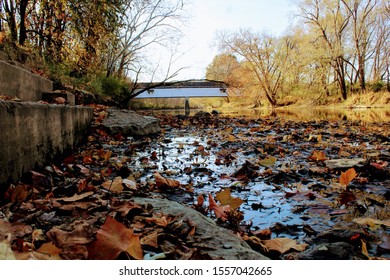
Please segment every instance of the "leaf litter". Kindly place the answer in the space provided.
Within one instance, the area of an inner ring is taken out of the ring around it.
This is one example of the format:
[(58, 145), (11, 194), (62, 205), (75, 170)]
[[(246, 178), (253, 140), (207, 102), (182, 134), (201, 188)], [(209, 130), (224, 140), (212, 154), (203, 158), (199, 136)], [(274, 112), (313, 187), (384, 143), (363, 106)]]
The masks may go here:
[[(389, 205), (390, 196), (389, 161), (389, 123), (375, 123), (367, 126), (359, 122), (341, 121), (305, 121), (296, 122), (269, 117), (258, 119), (239, 117), (226, 117), (206, 114), (185, 119), (168, 115), (159, 115), (163, 132), (155, 137), (134, 138), (111, 134), (99, 125), (106, 107), (95, 106), (95, 122), (85, 145), (71, 155), (40, 170), (31, 171), (22, 183), (10, 186), (5, 194), (5, 202), (0, 207), (1, 236), (8, 236), (0, 244), (2, 258), (39, 259), (208, 259), (207, 254), (201, 254), (192, 239), (196, 234), (196, 224), (154, 210), (153, 205), (136, 205), (131, 197), (162, 197), (182, 203), (216, 220), (219, 224), (242, 238), (254, 249), (273, 259), (308, 259), (324, 258), (322, 248), (329, 248), (329, 258), (366, 259), (389, 259), (390, 222)], [(340, 248), (345, 252), (331, 252), (333, 248)]]

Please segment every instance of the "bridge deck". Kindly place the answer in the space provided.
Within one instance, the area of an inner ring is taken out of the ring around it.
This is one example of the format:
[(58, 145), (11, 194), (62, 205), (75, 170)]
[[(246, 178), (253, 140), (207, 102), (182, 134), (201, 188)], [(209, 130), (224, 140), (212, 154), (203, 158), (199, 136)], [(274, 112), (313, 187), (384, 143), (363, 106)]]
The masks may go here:
[(191, 97), (192, 98), (196, 97), (200, 98), (209, 97), (226, 97), (228, 96), (224, 88), (212, 87), (207, 88), (193, 87), (178, 87), (174, 88), (164, 87), (162, 88), (155, 88), (151, 90), (143, 92), (134, 98), (140, 99), (145, 98), (187, 98)]

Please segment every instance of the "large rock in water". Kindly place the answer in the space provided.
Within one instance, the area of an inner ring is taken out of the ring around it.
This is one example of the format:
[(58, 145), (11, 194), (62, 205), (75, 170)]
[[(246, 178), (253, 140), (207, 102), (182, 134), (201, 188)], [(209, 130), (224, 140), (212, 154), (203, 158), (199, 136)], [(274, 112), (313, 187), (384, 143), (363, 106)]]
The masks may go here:
[(152, 205), (155, 211), (176, 216), (180, 219), (190, 220), (196, 224), (196, 238), (194, 245), (199, 246), (201, 253), (205, 253), (214, 259), (235, 260), (264, 260), (268, 258), (250, 248), (247, 243), (232, 233), (230, 231), (219, 226), (211, 219), (191, 208), (180, 204), (176, 202), (158, 198), (147, 198), (133, 197), (134, 201), (138, 204), (143, 205), (148, 204)]
[(123, 110), (109, 109), (107, 118), (103, 121), (102, 125), (110, 130), (113, 134), (117, 133), (121, 133), (122, 135), (139, 136), (143, 136), (158, 133), (161, 131), (161, 127), (159, 125), (159, 120), (156, 118), (148, 116), (143, 116), (138, 114), (133, 111), (127, 110)]

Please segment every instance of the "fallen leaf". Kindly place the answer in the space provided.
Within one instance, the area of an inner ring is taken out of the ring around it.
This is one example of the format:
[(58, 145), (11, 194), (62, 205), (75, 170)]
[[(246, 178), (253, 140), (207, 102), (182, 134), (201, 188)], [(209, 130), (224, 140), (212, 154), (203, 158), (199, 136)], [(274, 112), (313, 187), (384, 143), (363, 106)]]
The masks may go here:
[(76, 194), (71, 197), (58, 198), (57, 201), (69, 202), (73, 202), (81, 200), (94, 194), (95, 193), (91, 191), (80, 194)]
[(147, 245), (156, 248), (158, 248), (158, 236), (161, 231), (159, 228), (151, 233), (142, 237), (140, 242), (141, 242), (142, 245)]
[(63, 247), (81, 244), (87, 244), (93, 240), (93, 236), (90, 234), (84, 229), (76, 229), (70, 232), (64, 231), (56, 227), (55, 227), (50, 230), (47, 233), (48, 238), (58, 247), (62, 248)]
[(277, 159), (277, 158), (273, 156), (270, 156), (266, 158), (262, 160), (261, 159), (258, 163), (262, 166), (267, 167), (273, 166), (276, 163)]
[(170, 189), (178, 188), (181, 185), (179, 181), (167, 178), (165, 178), (162, 176), (157, 172), (155, 172), (154, 175), (155, 181), (156, 183), (156, 187), (163, 190)]
[(132, 229), (127, 228), (126, 226), (120, 223), (113, 218), (108, 216), (104, 224), (100, 228), (96, 235), (96, 240), (88, 245), (88, 259), (97, 260), (116, 260), (121, 252), (127, 252), (129, 255), (138, 260), (143, 259), (143, 253), (140, 241), (139, 236), (134, 234)]
[(226, 221), (227, 219), (227, 212), (229, 212), (230, 208), (230, 206), (229, 205), (223, 206), (223, 207), (217, 204), (209, 192), (208, 196), (209, 200), (209, 209), (215, 213), (216, 218), (220, 218), (222, 221)]
[(36, 252), (41, 254), (40, 256), (36, 256), (34, 257), (39, 257), (40, 259), (51, 260), (59, 260), (63, 259), (60, 256), (60, 255), (62, 251), (63, 250), (55, 246), (53, 242), (48, 242), (41, 245), (41, 246)]
[(122, 182), (124, 185), (126, 187), (131, 190), (137, 190), (138, 188), (137, 189), (137, 184), (135, 180), (133, 179), (129, 179), (129, 178), (127, 179), (123, 179)]
[(386, 161), (382, 161), (378, 162), (372, 162), (369, 164), (379, 170), (383, 170), (384, 168), (388, 166), (388, 162)]
[(341, 173), (339, 180), (340, 184), (347, 187), (350, 183), (357, 175), (357, 174), (354, 168), (351, 168), (346, 171)]
[(8, 241), (6, 240), (4, 240), (0, 242), (0, 260), (16, 260), (16, 258), (14, 254)]
[(308, 159), (314, 161), (323, 161), (327, 160), (327, 158), (324, 152), (322, 151), (320, 151), (314, 150), (311, 155), (310, 155)]
[(355, 201), (356, 200), (356, 196), (350, 191), (346, 190), (348, 191), (344, 191), (339, 194), (339, 200), (341, 205), (347, 205), (351, 202)]
[(11, 185), (7, 190), (4, 195), (5, 199), (10, 201), (13, 202), (23, 202), (27, 200), (27, 198), (31, 192), (32, 188), (30, 185), (24, 184), (20, 184), (16, 185)]
[(216, 194), (216, 199), (220, 202), (222, 206), (229, 205), (232, 210), (234, 210), (240, 207), (240, 206), (244, 201), (241, 199), (237, 197), (232, 197), (231, 195), (231, 191), (230, 189), (226, 189)]
[(298, 244), (295, 240), (288, 238), (273, 238), (275, 239), (267, 240), (263, 240), (261, 241), (264, 246), (269, 250), (271, 251), (271, 250), (279, 252), (283, 254), (292, 249), (293, 249), (300, 252), (305, 250), (308, 246), (308, 244)]
[(390, 220), (381, 220), (370, 218), (356, 218), (352, 220), (360, 225), (367, 225), (371, 227), (374, 227), (374, 225), (383, 225), (387, 227), (390, 227)]
[(161, 213), (155, 213), (152, 218), (147, 218), (144, 220), (148, 223), (153, 223), (160, 226), (165, 227), (167, 227), (169, 223), (167, 217)]
[(366, 243), (362, 238), (361, 241), (362, 254), (365, 256), (369, 259), (371, 259), (370, 255), (369, 255)]
[(119, 175), (118, 177), (114, 178), (114, 180), (109, 180), (103, 183), (102, 186), (107, 189), (114, 193), (120, 193), (122, 192), (124, 188), (122, 183), (123, 183), (122, 179)]

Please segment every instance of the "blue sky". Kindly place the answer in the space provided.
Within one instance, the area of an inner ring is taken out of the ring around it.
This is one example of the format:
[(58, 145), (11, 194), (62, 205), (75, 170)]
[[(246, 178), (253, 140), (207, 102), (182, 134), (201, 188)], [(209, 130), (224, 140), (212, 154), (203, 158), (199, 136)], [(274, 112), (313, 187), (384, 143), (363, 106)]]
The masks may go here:
[(218, 30), (226, 30), (235, 31), (241, 28), (248, 28), (257, 32), (266, 31), (276, 35), (280, 35), (288, 28), (290, 19), (292, 15), (293, 6), (290, 0), (192, 0), (192, 2), (187, 8), (190, 15), (187, 26), (184, 30), (184, 35), (176, 56), (181, 57), (173, 64), (173, 68), (189, 67), (181, 72), (175, 79), (177, 80), (194, 78), (199, 79), (204, 78), (206, 66), (211, 63), (214, 57), (219, 52), (215, 46), (215, 35)]

